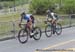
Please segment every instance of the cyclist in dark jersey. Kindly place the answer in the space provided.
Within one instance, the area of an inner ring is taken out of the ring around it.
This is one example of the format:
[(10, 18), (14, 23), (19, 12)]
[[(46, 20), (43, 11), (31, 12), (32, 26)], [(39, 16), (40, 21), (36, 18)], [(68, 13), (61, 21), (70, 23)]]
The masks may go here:
[[(58, 19), (58, 15), (57, 14), (53, 12), (53, 10), (48, 9), (47, 12), (47, 21), (51, 22), (52, 24), (52, 26), (55, 30), (55, 24), (56, 24)], [(53, 31), (53, 34), (55, 34), (55, 31)]]
[(53, 10), (48, 9), (47, 12), (47, 21), (52, 21), (52, 23), (56, 22), (58, 19), (58, 18), (57, 14), (52, 11)]

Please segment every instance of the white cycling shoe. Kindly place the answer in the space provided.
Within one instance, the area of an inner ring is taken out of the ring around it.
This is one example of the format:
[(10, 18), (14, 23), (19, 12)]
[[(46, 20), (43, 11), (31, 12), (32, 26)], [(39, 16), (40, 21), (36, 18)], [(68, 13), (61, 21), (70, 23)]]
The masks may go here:
[(33, 34), (35, 33), (31, 33), (31, 36), (35, 35)]

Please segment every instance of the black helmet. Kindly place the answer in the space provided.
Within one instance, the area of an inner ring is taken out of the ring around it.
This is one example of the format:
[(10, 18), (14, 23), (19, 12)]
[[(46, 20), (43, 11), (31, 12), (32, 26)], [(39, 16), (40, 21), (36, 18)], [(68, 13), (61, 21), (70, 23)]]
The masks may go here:
[(47, 13), (50, 13), (52, 11), (48, 10), (47, 9)]
[(52, 7), (51, 10), (51, 12), (54, 12), (55, 8), (56, 7)]
[(27, 14), (24, 12), (20, 14), (22, 15), (20, 16)]

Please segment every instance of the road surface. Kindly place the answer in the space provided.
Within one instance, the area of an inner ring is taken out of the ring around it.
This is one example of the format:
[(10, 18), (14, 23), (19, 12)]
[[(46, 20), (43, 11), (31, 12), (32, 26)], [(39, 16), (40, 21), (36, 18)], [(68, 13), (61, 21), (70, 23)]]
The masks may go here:
[[(41, 39), (38, 41), (33, 40), (35, 39), (31, 39), (29, 38), (28, 42), (25, 44), (23, 44), (19, 43), (17, 39), (15, 39), (3, 41), (0, 42), (0, 52), (44, 52), (42, 51), (36, 51), (36, 49), (41, 49), (46, 50), (50, 49), (48, 50), (53, 49), (57, 49), (62, 50), (62, 51), (56, 51), (59, 52), (63, 52), (63, 50), (63, 49), (67, 50), (65, 49), (71, 49), (74, 51), (66, 51), (67, 52), (75, 52), (74, 49), (75, 51), (75, 27), (73, 27), (69, 28), (63, 29), (63, 31), (61, 35), (57, 36), (58, 35), (54, 35), (51, 37), (47, 38), (45, 35), (45, 33), (43, 33)], [(64, 52), (65, 52), (65, 51), (64, 51)]]

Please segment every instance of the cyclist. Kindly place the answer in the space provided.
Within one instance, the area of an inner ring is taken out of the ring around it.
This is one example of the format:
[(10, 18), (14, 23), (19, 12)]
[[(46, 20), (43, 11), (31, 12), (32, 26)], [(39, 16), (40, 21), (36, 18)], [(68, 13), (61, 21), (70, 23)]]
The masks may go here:
[[(57, 14), (53, 12), (54, 8), (52, 10), (48, 9), (47, 12), (47, 21), (52, 23), (52, 26), (55, 30), (55, 27), (54, 27), (58, 19), (58, 18)], [(53, 34), (55, 34), (55, 31), (53, 31)]]
[(47, 21), (51, 21), (52, 25), (53, 24), (58, 20), (58, 18), (57, 14), (53, 12), (53, 8), (52, 10), (48, 9), (47, 12)]
[(34, 20), (35, 20), (32, 14), (26, 14), (24, 11), (21, 15), (21, 19), (19, 25), (20, 27), (20, 23), (21, 24), (23, 20), (27, 20), (27, 25), (29, 28), (31, 32), (30, 31), (31, 34), (31, 38), (32, 36), (34, 33), (33, 34), (33, 29), (32, 29), (34, 26)]

